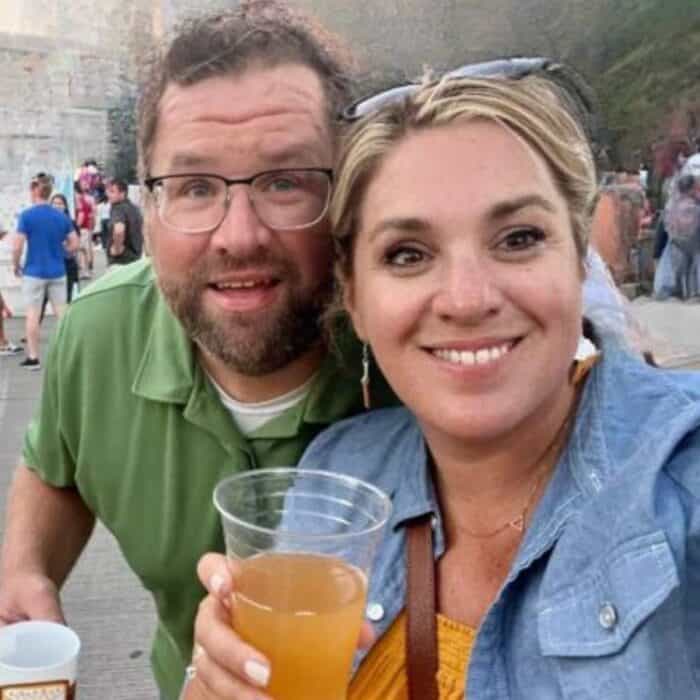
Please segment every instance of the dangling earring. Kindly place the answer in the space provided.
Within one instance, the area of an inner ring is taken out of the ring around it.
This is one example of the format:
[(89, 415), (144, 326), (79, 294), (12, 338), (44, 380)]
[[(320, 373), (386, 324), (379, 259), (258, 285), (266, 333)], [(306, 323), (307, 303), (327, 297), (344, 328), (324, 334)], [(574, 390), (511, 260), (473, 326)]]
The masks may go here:
[(369, 347), (367, 343), (363, 343), (362, 352), (362, 367), (363, 373), (360, 382), (362, 387), (363, 403), (365, 409), (369, 410), (371, 406), (370, 397), (370, 370)]

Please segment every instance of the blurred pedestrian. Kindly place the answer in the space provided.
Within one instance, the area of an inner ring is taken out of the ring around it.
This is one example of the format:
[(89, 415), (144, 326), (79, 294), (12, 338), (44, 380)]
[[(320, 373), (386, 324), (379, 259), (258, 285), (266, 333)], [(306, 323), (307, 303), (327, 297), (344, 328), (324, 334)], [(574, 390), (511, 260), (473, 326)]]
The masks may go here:
[(14, 355), (22, 352), (22, 348), (9, 340), (5, 332), (4, 325), (4, 320), (11, 318), (13, 314), (11, 309), (4, 300), (0, 292), (0, 356)]
[(696, 259), (700, 250), (700, 202), (697, 194), (695, 177), (691, 175), (682, 175), (678, 179), (663, 212), (663, 226), (668, 236), (668, 241), (659, 260), (654, 281), (654, 295), (659, 301), (673, 296), (686, 299), (697, 294), (698, 288)]
[[(65, 249), (64, 256), (66, 275), (66, 284), (67, 304), (72, 301), (74, 290), (79, 287), (79, 271), (77, 258), (75, 253)], [(51, 199), (51, 205), (58, 210), (63, 212), (69, 219), (76, 235), (79, 235), (79, 229), (75, 220), (71, 218), (67, 200), (65, 196), (60, 193), (55, 193)]]
[[(4, 299), (0, 292), (0, 356), (4, 356), (18, 354), (22, 352), (21, 346), (15, 344), (10, 341), (5, 332), (4, 323), (5, 319), (10, 319), (13, 315), (12, 310)], [(0, 242), (6, 244), (7, 231), (0, 229)]]
[(94, 265), (94, 253), (92, 241), (92, 234), (95, 218), (95, 202), (85, 187), (84, 180), (74, 182), (76, 220), (79, 230), (80, 245), (78, 255), (80, 274), (80, 279), (91, 279)]
[(106, 189), (104, 186), (98, 193), (96, 197), (96, 229), (98, 232), (98, 238), (99, 244), (106, 253), (108, 245), (109, 233), (109, 224), (111, 205), (108, 198)]
[[(39, 345), (40, 315), (44, 297), (47, 295), (55, 315), (60, 318), (66, 306), (66, 290), (64, 253), (66, 249), (73, 252), (78, 249), (79, 240), (69, 219), (49, 204), (53, 183), (49, 176), (41, 173), (32, 180), (30, 187), (31, 206), (20, 214), (13, 249), (13, 264), (15, 275), (23, 278), (22, 287), (26, 308), (26, 326), (27, 356), (21, 365), (30, 370), (40, 370)], [(26, 258), (23, 268), (21, 262), (26, 243)]]
[(143, 245), (143, 225), (141, 211), (128, 197), (128, 185), (123, 179), (113, 179), (107, 188), (107, 195), (111, 206), (109, 224), (109, 234), (107, 250), (108, 266), (123, 265), (136, 261), (141, 257)]

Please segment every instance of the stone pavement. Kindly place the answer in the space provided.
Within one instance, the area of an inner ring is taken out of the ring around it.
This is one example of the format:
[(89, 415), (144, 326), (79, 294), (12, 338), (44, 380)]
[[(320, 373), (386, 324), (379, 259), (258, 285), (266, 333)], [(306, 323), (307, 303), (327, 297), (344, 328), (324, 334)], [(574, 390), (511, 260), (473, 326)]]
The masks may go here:
[[(82, 638), (83, 648), (80, 664), (79, 700), (154, 700), (156, 693), (149, 668), (148, 653), (154, 622), (153, 604), (124, 562), (113, 538), (104, 528), (99, 526), (64, 589), (63, 598), (68, 620)], [(18, 367), (22, 356), (0, 358), (0, 538), (3, 530), (5, 498), (13, 467), (20, 451), (23, 431), (39, 399), (42, 372), (29, 372)], [(647, 330), (655, 352), (664, 366), (700, 368), (700, 305), (675, 302), (659, 303), (640, 298), (629, 306), (632, 314)], [(21, 319), (13, 319), (7, 323), (8, 336), (16, 342), (23, 334)], [(48, 338), (56, 323), (48, 317), (43, 328), (42, 347), (46, 347)]]
[(631, 314), (639, 323), (646, 334), (658, 363), (664, 367), (675, 368), (700, 368), (700, 304), (696, 301), (684, 302), (674, 299), (662, 302), (653, 301), (648, 297), (638, 297), (629, 306)]

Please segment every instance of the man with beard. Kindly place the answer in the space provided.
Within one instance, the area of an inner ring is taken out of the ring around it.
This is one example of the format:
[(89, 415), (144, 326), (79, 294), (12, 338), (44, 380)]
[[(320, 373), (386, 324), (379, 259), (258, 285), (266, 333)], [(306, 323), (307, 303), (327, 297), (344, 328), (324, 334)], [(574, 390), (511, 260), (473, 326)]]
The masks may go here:
[(295, 464), (311, 438), (331, 422), (362, 409), (358, 358), (342, 372), (322, 341), (319, 318), (331, 292), (331, 244), (327, 221), (335, 143), (335, 117), (348, 99), (346, 74), (329, 39), (319, 29), (271, 2), (251, 2), (236, 10), (185, 24), (155, 67), (143, 93), (139, 117), (140, 166), (144, 181), (146, 241), (151, 259), (123, 267), (91, 286), (70, 308), (48, 359), (40, 411), (26, 434), (23, 458), (12, 485), (0, 573), (0, 620), (5, 623), (27, 618), (64, 619), (58, 593), (99, 518), (116, 537), (129, 564), (155, 598), (159, 621), (151, 660), (163, 698), (176, 699), (192, 652), (193, 618), (204, 592), (196, 580), (196, 562), (204, 552), (224, 549), (218, 519), (211, 502), (212, 488), (221, 478), (244, 469)]

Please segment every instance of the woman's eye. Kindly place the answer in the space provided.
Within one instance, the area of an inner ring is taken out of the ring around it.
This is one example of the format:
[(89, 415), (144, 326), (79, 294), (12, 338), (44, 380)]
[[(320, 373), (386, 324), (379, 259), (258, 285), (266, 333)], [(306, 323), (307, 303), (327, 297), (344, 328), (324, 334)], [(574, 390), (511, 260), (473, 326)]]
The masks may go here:
[(542, 230), (529, 228), (524, 228), (511, 231), (504, 236), (499, 242), (498, 247), (507, 251), (526, 251), (540, 243), (544, 240), (545, 236)]
[(384, 260), (387, 264), (402, 267), (416, 265), (424, 261), (426, 256), (422, 251), (414, 248), (402, 247), (391, 250), (384, 255)]

